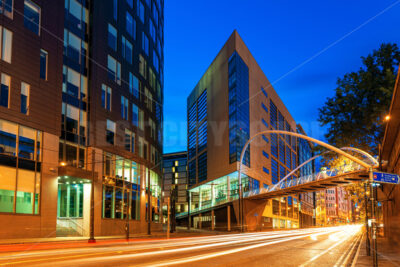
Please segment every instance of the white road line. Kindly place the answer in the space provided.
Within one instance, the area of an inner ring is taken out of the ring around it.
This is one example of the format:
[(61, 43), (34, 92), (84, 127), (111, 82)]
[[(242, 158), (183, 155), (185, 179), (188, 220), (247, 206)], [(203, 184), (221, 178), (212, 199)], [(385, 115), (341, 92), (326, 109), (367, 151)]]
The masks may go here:
[[(309, 264), (317, 259), (327, 253), (331, 250), (333, 249), (347, 240), (352, 236), (355, 234), (353, 233), (354, 234), (349, 234), (343, 239), (338, 241), (338, 242), (331, 246), (329, 248), (318, 254), (306, 262), (299, 266), (300, 267), (304, 267), (309, 265), (307, 264)], [(358, 228), (358, 230), (357, 233), (359, 230)]]

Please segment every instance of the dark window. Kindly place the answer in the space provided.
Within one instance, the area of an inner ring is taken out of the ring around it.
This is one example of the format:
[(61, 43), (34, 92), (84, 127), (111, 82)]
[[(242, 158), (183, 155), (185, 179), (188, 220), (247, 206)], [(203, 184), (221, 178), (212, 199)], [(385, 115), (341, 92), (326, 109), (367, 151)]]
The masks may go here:
[(267, 129), (269, 128), (267, 127), (269, 127), (267, 122), (263, 119), (262, 120), (263, 125), (264, 124)]
[(278, 164), (276, 160), (272, 158), (271, 159), (271, 170), (272, 180), (272, 184), (274, 184), (278, 183), (279, 179), (278, 174)]
[(8, 108), (9, 104), (9, 95), (11, 78), (7, 75), (2, 73), (1, 76), (1, 81), (0, 100), (0, 106), (2, 106)]
[(277, 158), (278, 156), (278, 140), (277, 142), (278, 137), (277, 134), (271, 134), (271, 138), (270, 136), (271, 142), (271, 154)]
[(126, 0), (126, 1), (130, 8), (133, 8), (133, 0)]
[(200, 152), (207, 147), (207, 121), (205, 121), (199, 126), (198, 131), (198, 151)]
[(113, 187), (107, 186), (103, 186), (103, 217), (106, 218), (114, 218), (114, 210), (113, 203), (114, 191)]
[(267, 93), (263, 87), (261, 87), (261, 90), (265, 96), (266, 97), (268, 98), (268, 94)]
[(38, 35), (40, 34), (40, 7), (33, 2), (29, 0), (25, 0), (24, 3), (24, 26), (33, 32)]
[(134, 22), (134, 20), (129, 12), (126, 12), (126, 30), (129, 35), (133, 38), (135, 39), (134, 32), (135, 34), (135, 26), (136, 26)]
[(114, 50), (115, 51), (117, 51), (117, 31), (115, 27), (114, 27), (110, 24), (108, 24), (108, 46)]
[(41, 49), (40, 54), (40, 78), (46, 80), (47, 80), (47, 70), (48, 58), (48, 54), (45, 50)]
[(285, 147), (284, 143), (281, 139), (280, 137), (279, 139), (279, 159), (281, 163), (285, 163)]
[(109, 120), (107, 120), (106, 138), (107, 143), (114, 145), (115, 139), (115, 133), (116, 127), (115, 122), (113, 122)]
[(117, 22), (118, 16), (118, 0), (113, 0), (113, 14), (114, 20), (116, 20)]
[(21, 113), (26, 114), (28, 114), (29, 108), (29, 101), (30, 85), (26, 83), (22, 82), (21, 85)]
[(0, 13), (2, 13), (8, 17), (12, 19), (13, 15), (13, 0), (0, 0)]
[(198, 156), (198, 181), (199, 183), (206, 180), (207, 178), (207, 152), (204, 152), (204, 153)]
[(196, 160), (192, 160), (194, 161), (189, 162), (188, 170), (189, 186), (191, 186), (195, 184), (196, 184)]
[(271, 126), (275, 129), (277, 129), (277, 109), (275, 105), (272, 101), (271, 99), (270, 104), (270, 122)]

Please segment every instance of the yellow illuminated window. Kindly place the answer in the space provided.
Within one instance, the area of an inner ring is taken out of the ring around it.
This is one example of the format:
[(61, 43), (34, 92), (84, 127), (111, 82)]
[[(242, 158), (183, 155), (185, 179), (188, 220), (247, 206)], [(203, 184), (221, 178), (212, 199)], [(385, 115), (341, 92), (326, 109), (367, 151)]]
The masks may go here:
[(175, 161), (175, 166), (178, 166), (178, 161)]

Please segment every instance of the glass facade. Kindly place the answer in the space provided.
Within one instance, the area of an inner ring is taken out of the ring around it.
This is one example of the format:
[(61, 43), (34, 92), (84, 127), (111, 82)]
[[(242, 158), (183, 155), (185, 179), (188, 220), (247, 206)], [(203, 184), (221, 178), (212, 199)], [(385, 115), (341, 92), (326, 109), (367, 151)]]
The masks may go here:
[[(230, 164), (240, 160), (240, 155), (246, 141), (250, 138), (249, 113), (249, 71), (247, 66), (238, 54), (235, 52), (230, 56), (228, 69), (229, 73), (229, 150)], [(246, 150), (243, 164), (250, 166), (250, 145)]]
[(26, 214), (39, 214), (41, 179), (41, 171), (42, 161), (41, 157), (42, 153), (42, 132), (7, 121), (0, 119), (0, 212)]
[[(116, 219), (125, 219), (128, 213), (131, 219), (140, 220), (140, 200), (141, 168), (145, 167), (135, 162), (110, 153), (104, 153), (103, 158), (104, 163), (103, 168), (103, 218)], [(129, 207), (129, 213), (128, 210), (128, 205)]]
[(173, 216), (177, 213), (184, 212), (188, 210), (187, 197), (188, 179), (187, 174), (187, 153), (178, 153), (174, 154), (168, 154), (163, 156), (163, 166), (164, 184), (163, 189), (164, 193), (164, 197), (171, 197), (172, 215)]
[[(208, 132), (207, 109), (207, 89), (204, 89), (193, 104), (189, 107), (187, 112), (188, 124), (188, 148), (189, 170), (188, 175), (189, 181), (189, 185), (193, 185), (197, 182), (203, 181), (207, 179), (207, 148)], [(197, 166), (196, 163), (196, 154), (197, 156)]]
[[(89, 30), (88, 25), (89, 17), (87, 8), (88, 2), (85, 0), (79, 2), (75, 0), (65, 0), (64, 29), (63, 73), (62, 96), (61, 133), (59, 151), (59, 160), (70, 166), (81, 168), (85, 168), (86, 151), (87, 141), (87, 132), (88, 94), (88, 82), (87, 78), (88, 68), (88, 36)], [(104, 107), (111, 108), (107, 103), (111, 97), (111, 90), (105, 88), (104, 103)], [(43, 55), (43, 63), (47, 58), (47, 54)], [(42, 75), (44, 78), (44, 70)]]
[[(238, 171), (232, 173), (201, 185), (191, 189), (189, 191), (191, 203), (191, 212), (195, 212), (238, 199), (239, 195)], [(250, 193), (258, 193), (260, 188), (260, 182), (255, 179), (242, 174), (243, 193), (245, 197)]]

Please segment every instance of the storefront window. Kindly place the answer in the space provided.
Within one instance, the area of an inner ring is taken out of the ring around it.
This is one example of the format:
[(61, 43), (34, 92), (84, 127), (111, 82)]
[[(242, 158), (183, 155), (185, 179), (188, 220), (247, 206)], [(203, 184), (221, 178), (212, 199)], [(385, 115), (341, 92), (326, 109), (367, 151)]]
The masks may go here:
[(103, 217), (106, 218), (114, 218), (114, 188), (110, 186), (103, 186)]
[(18, 172), (17, 197), (16, 195), (16, 213), (21, 213), (32, 214), (33, 212), (34, 195), (35, 189), (35, 171), (30, 171), (19, 169)]
[[(0, 212), (28, 214), (39, 214), (40, 175), (40, 163), (35, 161), (41, 161), (41, 143), (42, 133), (36, 130), (0, 119), (0, 154), (2, 154), (0, 165)], [(20, 158), (19, 162), (16, 157)]]
[(16, 181), (16, 169), (3, 166), (0, 166), (0, 212), (13, 212), (14, 200), (15, 189)]

